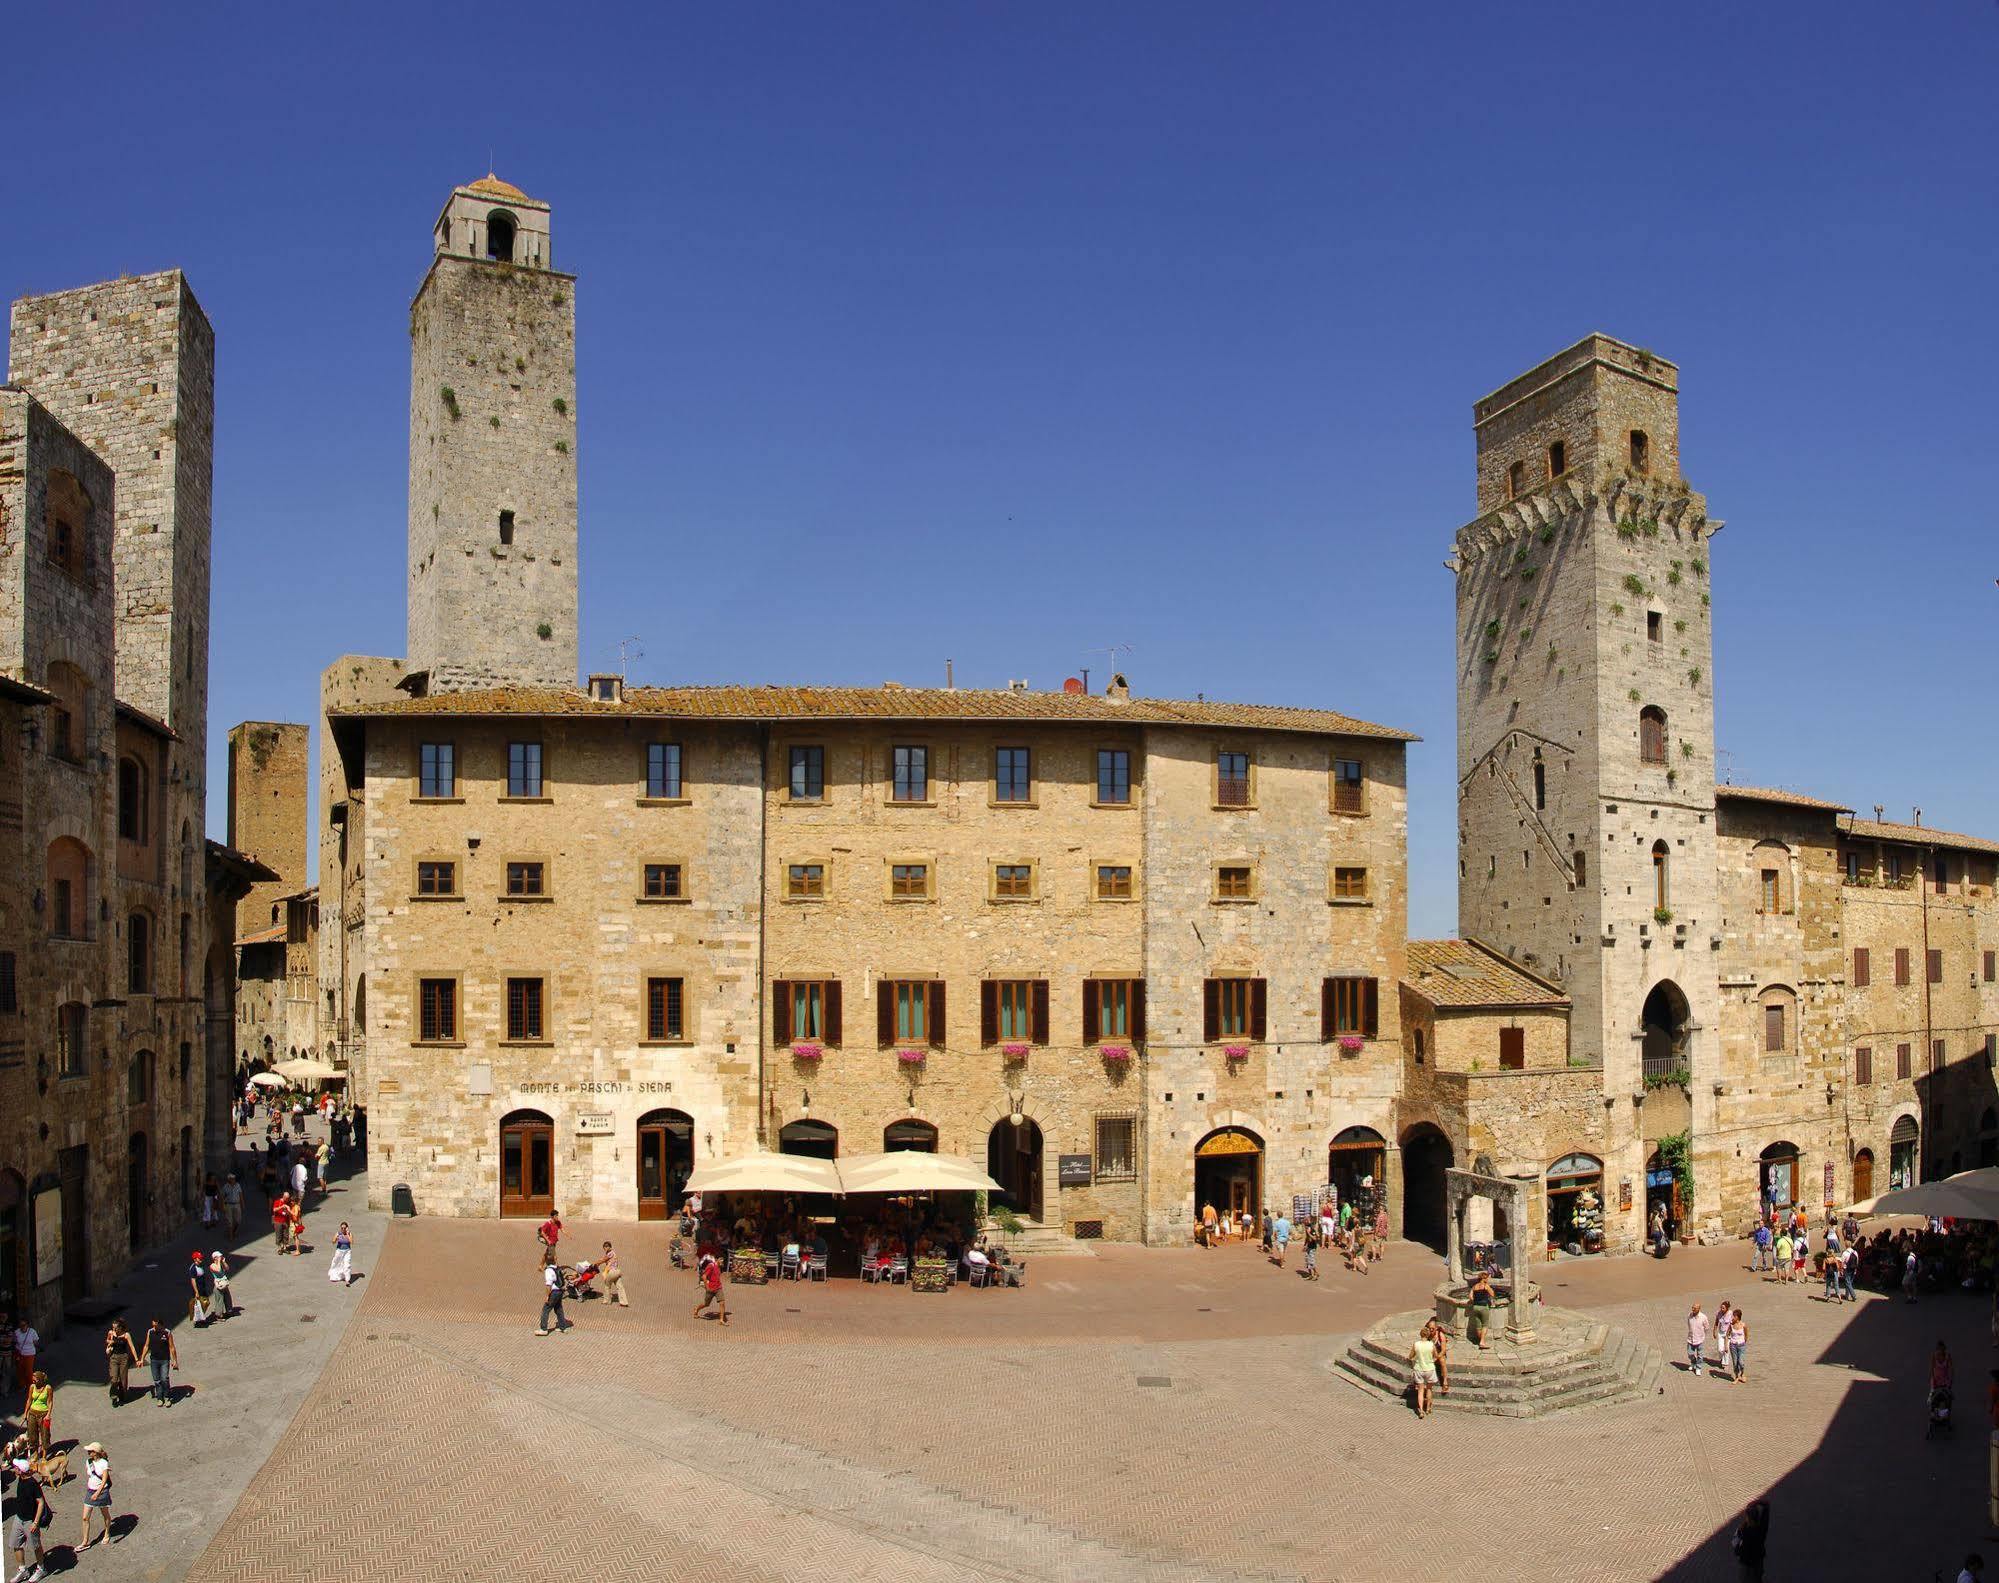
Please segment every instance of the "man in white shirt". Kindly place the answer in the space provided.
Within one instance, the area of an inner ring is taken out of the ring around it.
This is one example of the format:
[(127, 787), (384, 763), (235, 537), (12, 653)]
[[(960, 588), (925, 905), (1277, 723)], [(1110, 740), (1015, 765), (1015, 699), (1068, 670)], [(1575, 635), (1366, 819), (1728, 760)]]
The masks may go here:
[(220, 1197), (226, 1231), (233, 1236), (239, 1231), (241, 1222), (242, 1198), (242, 1187), (233, 1171), (224, 1179), (220, 1189)]
[(12, 1334), (15, 1377), (24, 1399), (37, 1365), (36, 1361), (40, 1339), (38, 1332), (23, 1318), (18, 1321)]

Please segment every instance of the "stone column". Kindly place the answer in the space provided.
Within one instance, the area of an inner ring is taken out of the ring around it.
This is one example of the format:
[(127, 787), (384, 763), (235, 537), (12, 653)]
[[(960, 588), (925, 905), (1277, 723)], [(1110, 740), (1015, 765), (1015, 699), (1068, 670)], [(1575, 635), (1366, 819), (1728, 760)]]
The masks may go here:
[(1510, 1246), (1511, 1316), (1508, 1327), (1509, 1340), (1517, 1344), (1533, 1341), (1535, 1334), (1529, 1316), (1528, 1271), (1529, 1267), (1525, 1188), (1518, 1182), (1510, 1182), (1509, 1187), (1508, 1214), (1512, 1230)]
[(1466, 1197), (1461, 1185), (1447, 1174), (1447, 1274), (1453, 1284), (1462, 1283), (1465, 1279), (1462, 1257), (1463, 1252), (1462, 1215)]

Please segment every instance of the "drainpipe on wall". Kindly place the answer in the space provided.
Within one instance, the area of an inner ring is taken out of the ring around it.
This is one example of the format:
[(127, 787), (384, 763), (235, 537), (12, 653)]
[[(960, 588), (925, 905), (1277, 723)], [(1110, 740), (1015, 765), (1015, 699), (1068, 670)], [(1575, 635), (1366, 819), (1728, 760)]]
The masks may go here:
[[(1927, 1063), (1932, 1061), (1934, 1048), (1932, 1028), (1932, 1002), (1933, 986), (1931, 982), (1928, 907), (1929, 886), (1936, 862), (1934, 848), (1926, 851), (1928, 862), (1920, 867), (1917, 879), (1920, 897), (1923, 949), (1923, 1025), (1924, 1039), (1921, 1059)], [(1932, 1072), (1932, 1115), (1928, 1129), (1928, 1143), (1933, 1161), (1941, 1157), (1937, 1142), (1942, 1110), (1943, 1072), (1941, 1063), (1935, 1063)], [(1919, 1180), (1929, 1179), (1925, 1173)]]
[(755, 976), (756, 1010), (753, 1022), (756, 1042), (757, 1098), (756, 1138), (761, 1144), (768, 1141), (768, 1121), (765, 1088), (766, 947), (767, 885), (767, 817), (770, 794), (770, 727), (766, 724), (759, 727), (759, 837), (757, 845), (758, 946)]

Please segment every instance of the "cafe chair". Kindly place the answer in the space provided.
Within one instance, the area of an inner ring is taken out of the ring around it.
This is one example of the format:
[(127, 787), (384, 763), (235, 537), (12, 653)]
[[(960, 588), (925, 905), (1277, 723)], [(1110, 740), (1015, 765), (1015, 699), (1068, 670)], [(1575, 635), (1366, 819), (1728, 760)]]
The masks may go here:
[(989, 1265), (966, 1265), (966, 1280), (972, 1288), (987, 1287), (992, 1282), (993, 1268)]
[(828, 1257), (824, 1255), (812, 1255), (806, 1259), (806, 1278), (811, 1281), (824, 1282), (828, 1280)]
[(877, 1263), (864, 1259), (860, 1266), (860, 1274), (864, 1283), (876, 1283), (885, 1273)]
[(798, 1280), (800, 1272), (800, 1255), (788, 1252), (781, 1254), (779, 1275), (781, 1280)]
[(905, 1256), (897, 1256), (893, 1260), (888, 1272), (889, 1279), (891, 1284), (903, 1284), (908, 1281), (910, 1270), (909, 1259)]
[(1002, 1273), (1005, 1287), (1022, 1288), (1026, 1283), (1025, 1274), (1028, 1260), (1024, 1258), (1007, 1266)]

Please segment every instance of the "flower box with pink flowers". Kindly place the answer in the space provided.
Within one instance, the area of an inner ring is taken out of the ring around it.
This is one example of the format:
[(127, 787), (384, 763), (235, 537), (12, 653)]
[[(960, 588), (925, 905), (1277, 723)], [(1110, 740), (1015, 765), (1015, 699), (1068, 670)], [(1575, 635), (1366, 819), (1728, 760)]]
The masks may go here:
[(1365, 1042), (1362, 1036), (1354, 1034), (1347, 1034), (1339, 1037), (1338, 1045), (1343, 1054), (1350, 1056), (1359, 1054), (1364, 1048)]
[(1223, 1053), (1227, 1060), (1234, 1062), (1240, 1062), (1246, 1060), (1249, 1054), (1249, 1047), (1244, 1044), (1230, 1044), (1223, 1047)]
[(809, 1062), (818, 1062), (823, 1056), (823, 1048), (819, 1043), (802, 1041), (792, 1044), (791, 1053), (795, 1060)]
[(899, 1063), (905, 1066), (920, 1066), (927, 1060), (927, 1049), (919, 1048), (903, 1048), (898, 1050), (897, 1055)]
[(1009, 1062), (1018, 1062), (1026, 1060), (1030, 1051), (1030, 1045), (1023, 1043), (1006, 1043), (1001, 1045), (1001, 1052), (1005, 1060)]
[(1107, 1065), (1114, 1066), (1128, 1065), (1134, 1056), (1130, 1046), (1111, 1044), (1100, 1046), (1100, 1057)]

